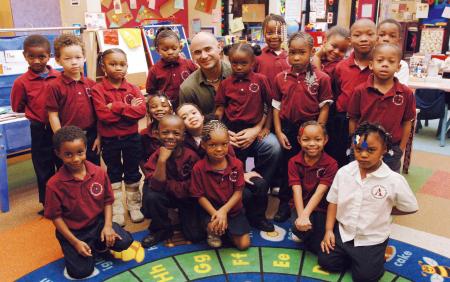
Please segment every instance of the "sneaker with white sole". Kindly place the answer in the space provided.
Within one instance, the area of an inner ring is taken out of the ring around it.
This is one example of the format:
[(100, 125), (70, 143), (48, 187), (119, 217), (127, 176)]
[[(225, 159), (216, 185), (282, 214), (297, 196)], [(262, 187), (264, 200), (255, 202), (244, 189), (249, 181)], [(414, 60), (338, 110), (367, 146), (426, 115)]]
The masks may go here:
[(215, 235), (211, 234), (208, 234), (207, 238), (207, 242), (210, 247), (215, 248), (220, 248), (222, 245), (222, 241), (220, 237), (220, 236)]

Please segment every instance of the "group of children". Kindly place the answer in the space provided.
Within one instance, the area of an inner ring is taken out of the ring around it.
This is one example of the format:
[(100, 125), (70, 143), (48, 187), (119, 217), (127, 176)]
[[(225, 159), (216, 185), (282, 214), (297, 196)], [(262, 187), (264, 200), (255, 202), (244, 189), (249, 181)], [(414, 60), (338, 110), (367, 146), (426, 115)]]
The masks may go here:
[[(55, 59), (64, 69), (61, 74), (47, 65), (50, 55), (50, 44), (43, 36), (31, 35), (24, 41), (24, 55), (30, 66), (29, 70), (15, 81), (11, 95), (12, 110), (25, 113), (30, 122), (32, 138), (32, 158), (38, 180), (40, 201), (44, 206), (44, 215), (53, 221), (65, 257), (67, 273), (76, 279), (90, 276), (94, 268), (93, 256), (109, 249), (124, 250), (132, 243), (132, 236), (121, 228), (125, 223), (125, 209), (122, 198), (122, 180), (125, 185), (127, 208), (134, 223), (151, 217), (150, 232), (140, 243), (146, 248), (171, 237), (173, 232), (168, 213), (170, 208), (177, 208), (182, 232), (186, 239), (195, 242), (206, 239), (211, 247), (220, 247), (225, 234), (238, 249), (245, 250), (250, 246), (250, 226), (269, 232), (275, 228), (266, 218), (267, 194), (275, 174), (280, 180), (280, 202), (275, 221), (286, 221), (291, 215), (290, 201), (292, 197), (296, 213), (292, 223), (292, 231), (307, 248), (318, 255), (320, 265), (326, 270), (341, 271), (351, 266), (354, 281), (377, 281), (383, 274), (384, 252), (389, 234), (390, 214), (414, 213), (418, 208), (416, 200), (404, 178), (398, 172), (415, 113), (415, 101), (411, 90), (395, 77), (401, 75), (400, 25), (392, 20), (383, 21), (377, 26), (367, 18), (356, 21), (349, 31), (340, 27), (330, 28), (324, 47), (314, 54), (312, 36), (299, 31), (287, 38), (284, 18), (270, 14), (262, 24), (267, 47), (263, 49), (240, 42), (224, 49), (231, 65), (232, 75), (221, 81), (215, 99), (215, 117), (204, 116), (198, 105), (190, 103), (178, 104), (179, 86), (198, 66), (180, 56), (181, 44), (177, 34), (169, 29), (160, 29), (156, 35), (155, 46), (162, 59), (150, 69), (147, 81), (148, 102), (139, 89), (125, 80), (127, 69), (127, 55), (119, 48), (110, 49), (99, 55), (99, 65), (106, 75), (98, 84), (83, 76), (84, 46), (78, 37), (66, 34), (55, 39)], [(258, 141), (272, 137), (278, 139), (282, 152), (277, 171), (245, 171), (245, 161), (252, 154), (258, 160)], [(138, 132), (138, 123), (147, 113), (151, 121), (143, 132)], [(107, 175), (100, 167), (100, 151), (107, 168)], [(141, 170), (145, 177), (142, 198), (140, 192)], [(343, 58), (350, 46), (354, 49), (348, 58)], [(286, 43), (287, 53), (282, 47)]]

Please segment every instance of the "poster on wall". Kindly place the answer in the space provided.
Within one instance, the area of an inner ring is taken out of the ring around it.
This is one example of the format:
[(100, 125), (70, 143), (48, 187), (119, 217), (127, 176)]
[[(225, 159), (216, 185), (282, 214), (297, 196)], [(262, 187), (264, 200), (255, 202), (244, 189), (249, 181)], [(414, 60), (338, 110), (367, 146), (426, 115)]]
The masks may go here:
[(301, 15), (302, 1), (300, 0), (286, 0), (285, 5), (286, 9), (285, 14), (285, 19), (287, 22), (292, 21), (299, 23), (301, 22)]
[[(136, 0), (132, 1), (118, 0), (101, 0), (101, 12), (105, 13), (106, 17), (106, 23), (109, 28), (116, 27), (134, 27), (152, 24), (156, 24), (162, 21), (165, 22), (170, 22), (174, 24), (182, 24), (186, 30), (189, 26), (188, 19), (188, 9), (184, 9), (187, 7), (187, 0)], [(121, 12), (117, 13), (116, 5), (117, 1), (120, 3)]]
[(154, 40), (158, 29), (163, 26), (171, 28), (175, 33), (177, 33), (180, 39), (180, 43), (182, 44), (182, 52), (179, 54), (188, 59), (192, 59), (191, 55), (187, 41), (186, 34), (184, 29), (182, 25), (147, 25), (143, 27), (145, 43), (148, 52), (150, 56), (151, 64), (153, 65), (160, 59), (160, 55), (156, 50), (154, 46)]
[(123, 50), (127, 55), (128, 67), (128, 74), (141, 73), (148, 73), (148, 67), (146, 61), (144, 46), (142, 41), (141, 30), (137, 28), (122, 28), (124, 29), (104, 30), (100, 30), (96, 32), (97, 36), (97, 41), (101, 52), (111, 48), (119, 48)]
[(422, 28), (420, 43), (419, 52), (425, 54), (439, 54), (442, 52), (444, 37), (444, 29), (442, 28), (424, 28), (423, 30)]

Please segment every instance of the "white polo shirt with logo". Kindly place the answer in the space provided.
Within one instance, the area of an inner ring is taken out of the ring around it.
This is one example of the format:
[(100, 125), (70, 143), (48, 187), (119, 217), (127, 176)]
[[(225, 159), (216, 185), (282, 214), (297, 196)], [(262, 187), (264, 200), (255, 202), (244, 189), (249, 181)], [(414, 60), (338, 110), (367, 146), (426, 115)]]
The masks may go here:
[(418, 210), (418, 203), (411, 189), (403, 176), (393, 171), (383, 162), (381, 166), (375, 171), (367, 175), (365, 179), (361, 179), (359, 168), (357, 161), (354, 161), (349, 164), (341, 168), (337, 173), (326, 199), (331, 203), (337, 204), (337, 211), (336, 218), (339, 223), (339, 230), (342, 241), (346, 242), (354, 240), (354, 246), (364, 246), (375, 245), (384, 242), (389, 236), (390, 232), (391, 214), (393, 207), (404, 212), (413, 212)]

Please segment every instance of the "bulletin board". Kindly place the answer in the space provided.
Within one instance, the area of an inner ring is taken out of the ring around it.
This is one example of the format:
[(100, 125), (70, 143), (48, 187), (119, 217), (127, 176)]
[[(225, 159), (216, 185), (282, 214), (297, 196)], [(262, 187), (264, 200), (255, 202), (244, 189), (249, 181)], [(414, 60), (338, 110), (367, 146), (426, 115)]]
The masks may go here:
[(182, 25), (148, 25), (143, 27), (144, 39), (146, 46), (152, 65), (154, 65), (160, 58), (160, 56), (156, 50), (154, 46), (154, 41), (156, 33), (159, 28), (163, 26), (171, 28), (174, 32), (178, 34), (180, 41), (182, 45), (182, 50), (181, 55), (188, 59), (191, 59), (191, 55), (190, 50), (188, 45), (185, 31)]
[(170, 18), (175, 22), (184, 26), (185, 29), (188, 30), (188, 0), (134, 0), (130, 1), (110, 0), (101, 0), (101, 10), (105, 13), (106, 17), (107, 26), (111, 28), (120, 27), (134, 27), (152, 24), (161, 19), (166, 20)]

